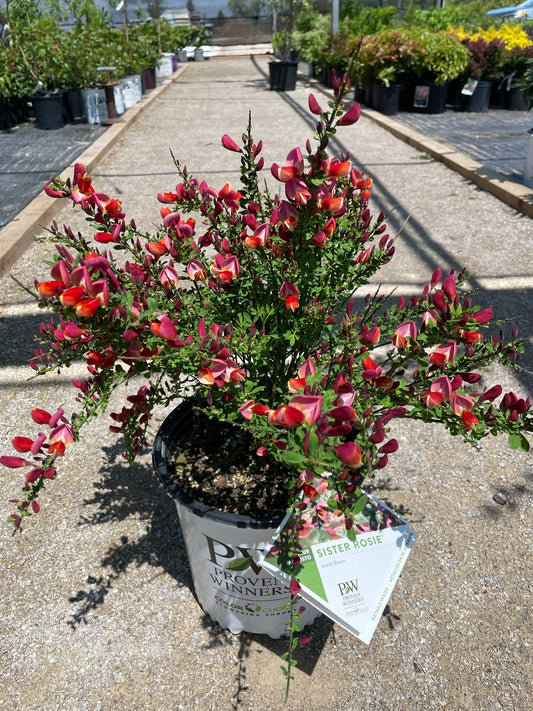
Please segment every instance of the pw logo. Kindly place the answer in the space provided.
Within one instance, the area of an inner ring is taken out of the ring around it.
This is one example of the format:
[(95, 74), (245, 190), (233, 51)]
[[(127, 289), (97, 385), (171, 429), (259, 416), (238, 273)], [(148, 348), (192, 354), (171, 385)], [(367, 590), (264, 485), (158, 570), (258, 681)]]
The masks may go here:
[(353, 580), (346, 581), (341, 583), (337, 583), (339, 590), (341, 596), (344, 596), (348, 594), (353, 593), (358, 591), (358, 580), (356, 579), (355, 581)]

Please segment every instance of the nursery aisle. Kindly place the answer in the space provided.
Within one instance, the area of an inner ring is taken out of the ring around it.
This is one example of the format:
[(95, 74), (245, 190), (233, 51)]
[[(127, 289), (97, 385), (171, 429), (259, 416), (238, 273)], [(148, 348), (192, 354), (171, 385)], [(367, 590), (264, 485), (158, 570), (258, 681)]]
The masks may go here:
[[(282, 709), (284, 681), (278, 667), (285, 643), (251, 635), (231, 636), (206, 619), (195, 601), (175, 510), (152, 476), (149, 452), (131, 469), (121, 456), (122, 446), (103, 421), (92, 424), (82, 443), (71, 452), (54, 487), (56, 498), (41, 497), (42, 511), (14, 538), (7, 524), (0, 528), (0, 547), (3, 571), (0, 593), (2, 675), (0, 679), (0, 708), (30, 711), (121, 709), (132, 711), (171, 709), (266, 711)], [(485, 441), (477, 453), (439, 430), (404, 422), (394, 431), (401, 447), (372, 488), (411, 522), (419, 537), (369, 647), (323, 617), (312, 628), (313, 639), (301, 652), (287, 709), (317, 711), (372, 709), (391, 711), (533, 709), (530, 685), (532, 456), (513, 452), (500, 440)], [(340, 129), (333, 143), (335, 152), (350, 152), (353, 164), (375, 179), (374, 211), (386, 210), (390, 234), (398, 233), (396, 258), (380, 275), (385, 291), (394, 291), (393, 299), (418, 293), (437, 266), (468, 270), (480, 304), (496, 304), (497, 318), (511, 318), (527, 341), (522, 373), (494, 372), (494, 380), (517, 392), (533, 392), (533, 275), (530, 244), (533, 222), (362, 117), (356, 125)], [(191, 63), (167, 91), (151, 103), (100, 164), (92, 179), (97, 189), (122, 200), (127, 214), (135, 212), (146, 229), (158, 219), (157, 192), (173, 190), (177, 181), (169, 149), (192, 172), (218, 188), (239, 178), (239, 157), (221, 148), (221, 135), (241, 136), (251, 109), (256, 141), (263, 139), (265, 164), (283, 163), (289, 150), (312, 136), (314, 120), (307, 108), (308, 87), (300, 81), (295, 92), (280, 94), (268, 91), (268, 57), (253, 57)], [(36, 308), (26, 290), (51, 246), (36, 242), (0, 282), (0, 408), (3, 414), (0, 453), (11, 453), (10, 438), (23, 433), (31, 407), (76, 409), (68, 379), (52, 375), (33, 381), (26, 361), (33, 355), (33, 339), (46, 313)], [(2, 468), (0, 475), (1, 521), (12, 511), (8, 499), (17, 495), (17, 474)], [(71, 206), (65, 206), (56, 221), (84, 230), (84, 220), (73, 223)]]

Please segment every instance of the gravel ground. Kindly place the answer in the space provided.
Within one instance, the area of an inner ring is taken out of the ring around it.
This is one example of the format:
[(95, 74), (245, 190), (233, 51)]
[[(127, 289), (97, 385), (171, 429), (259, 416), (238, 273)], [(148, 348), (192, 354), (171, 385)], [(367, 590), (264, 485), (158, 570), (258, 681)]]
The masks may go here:
[[(88, 426), (83, 442), (71, 449), (59, 477), (42, 498), (42, 512), (14, 538), (6, 525), (0, 531), (1, 578), (0, 709), (35, 711), (156, 710), (270, 711), (283, 708), (283, 681), (279, 668), (284, 642), (247, 634), (232, 636), (207, 619), (195, 601), (175, 509), (154, 480), (148, 452), (131, 468), (121, 458), (121, 447), (103, 420)], [(313, 641), (302, 650), (287, 709), (315, 711), (374, 709), (381, 711), (488, 711), (533, 709), (531, 678), (531, 508), (533, 488), (532, 456), (511, 451), (501, 439), (486, 440), (477, 452), (435, 428), (402, 421), (394, 432), (402, 446), (375, 483), (376, 493), (408, 518), (419, 537), (369, 647), (323, 617), (312, 625)], [(517, 391), (532, 393), (533, 335), (531, 246), (532, 221), (364, 119), (338, 134), (342, 146), (376, 181), (374, 209), (393, 209), (388, 221), (393, 233), (411, 216), (398, 239), (397, 255), (379, 280), (403, 294), (416, 293), (437, 265), (469, 269), (481, 304), (494, 306), (498, 316), (515, 318), (529, 346), (522, 373), (492, 371), (489, 378)], [(266, 163), (283, 161), (289, 149), (312, 134), (305, 83), (286, 96), (267, 91), (267, 58), (244, 58), (192, 64), (174, 85), (149, 107), (107, 156), (94, 177), (98, 188), (123, 200), (127, 211), (148, 227), (157, 217), (156, 192), (175, 186), (169, 147), (191, 170), (217, 186), (238, 179), (238, 161), (219, 147), (222, 133), (239, 136), (252, 109), (256, 139), (264, 138)], [(30, 297), (11, 277), (29, 286), (47, 273), (38, 266), (51, 247), (37, 242), (0, 282), (0, 409), (5, 423), (0, 434), (0, 452), (11, 453), (11, 437), (30, 433), (29, 412), (32, 407), (74, 406), (67, 375), (31, 380), (26, 365), (41, 317)], [(0, 514), (4, 521), (11, 509), (7, 499), (17, 494), (16, 472), (0, 470)], [(57, 221), (72, 221), (71, 208), (64, 208)]]

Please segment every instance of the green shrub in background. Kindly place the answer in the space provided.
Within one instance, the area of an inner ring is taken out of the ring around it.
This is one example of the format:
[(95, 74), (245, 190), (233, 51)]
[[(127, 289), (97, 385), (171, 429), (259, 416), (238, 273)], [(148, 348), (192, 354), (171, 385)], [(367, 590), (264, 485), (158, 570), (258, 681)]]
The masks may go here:
[(441, 85), (458, 77), (466, 71), (470, 56), (468, 49), (459, 39), (444, 31), (431, 31), (426, 29), (410, 30), (409, 36), (416, 42), (419, 50), (414, 61), (414, 71), (421, 79), (430, 79)]
[(468, 29), (475, 29), (488, 26), (492, 23), (486, 16), (487, 11), (494, 8), (495, 4), (488, 0), (474, 0), (474, 2), (467, 2), (455, 3), (449, 0), (441, 10), (434, 7), (427, 9), (422, 9), (416, 0), (412, 0), (407, 5), (402, 21), (408, 27), (419, 27), (435, 31), (442, 31), (452, 27), (462, 26)]
[(525, 78), (530, 68), (533, 57), (533, 43), (527, 47), (507, 49), (503, 51), (501, 67), (503, 76), (509, 78), (516, 83), (519, 80)]
[(295, 47), (299, 52), (301, 59), (319, 69), (325, 68), (325, 57), (331, 43), (331, 16), (326, 14), (321, 14), (314, 10), (310, 9), (306, 9), (297, 20), (294, 36)]
[(118, 79), (120, 75), (120, 51), (122, 40), (122, 30), (106, 26), (95, 28), (91, 25), (87, 26), (83, 26), (66, 31), (63, 44), (65, 52), (65, 66), (64, 85), (69, 88), (76, 89), (86, 89), (96, 86), (103, 78), (102, 73), (97, 70), (99, 66), (113, 66), (117, 67), (112, 78)]
[(393, 27), (398, 11), (396, 6), (378, 7), (369, 7), (364, 5), (358, 0), (346, 0), (341, 6), (340, 15), (341, 23), (344, 28), (355, 36), (361, 37), (374, 34)]
[(404, 30), (396, 29), (392, 30), (386, 30), (371, 36), (364, 37), (357, 56), (355, 72), (362, 87), (366, 89), (373, 84), (384, 84), (388, 86), (392, 83), (399, 81), (405, 75), (415, 72), (421, 51), (419, 43)]
[(272, 39), (272, 45), (275, 50), (283, 61), (289, 61), (292, 51), (297, 49), (296, 44), (296, 32), (299, 19), (307, 6), (302, 0), (270, 0), (270, 7), (272, 12), (276, 18), (276, 30)]
[(518, 84), (521, 90), (521, 95), (530, 111), (533, 107), (533, 58), (529, 58), (524, 75), (521, 79)]
[(31, 93), (35, 85), (35, 81), (31, 76), (25, 65), (20, 61), (20, 57), (18, 51), (14, 47), (6, 45), (0, 43), (0, 104), (8, 101), (12, 99), (19, 99), (24, 97)]
[(15, 50), (18, 62), (34, 83), (36, 88), (48, 91), (53, 91), (65, 86), (67, 78), (67, 68), (69, 52), (66, 34), (60, 28), (57, 19), (51, 16), (41, 15), (43, 16), (32, 17), (27, 23), (21, 23), (11, 37), (11, 45)]
[[(155, 67), (161, 56), (159, 49), (159, 36), (157, 23), (148, 20), (129, 27), (127, 34), (125, 29), (118, 31), (115, 59), (113, 63), (117, 68), (117, 76), (133, 75), (142, 73), (145, 69)], [(161, 25), (163, 29), (165, 25), (163, 21)]]
[(193, 33), (196, 28), (192, 28), (188, 26), (178, 25), (169, 25), (169, 33), (168, 42), (164, 47), (163, 51), (168, 52), (173, 52), (177, 54), (179, 50), (183, 49), (191, 43), (193, 39)]
[(353, 56), (358, 53), (358, 49), (360, 42), (360, 38), (352, 34), (346, 26), (341, 26), (338, 34), (331, 38), (329, 45), (324, 57), (323, 68), (335, 68), (338, 74), (347, 72)]
[(358, 43), (358, 38), (374, 34), (383, 30), (392, 28), (397, 14), (397, 8), (393, 6), (376, 8), (363, 5), (359, 0), (347, 0), (341, 4), (340, 13), (340, 27), (337, 35), (332, 35), (331, 17), (329, 13), (324, 14), (315, 9), (308, 8), (303, 11), (298, 19), (295, 37), (295, 44), (300, 53), (301, 58), (319, 70), (328, 67), (334, 67), (340, 71), (346, 70), (350, 57)]

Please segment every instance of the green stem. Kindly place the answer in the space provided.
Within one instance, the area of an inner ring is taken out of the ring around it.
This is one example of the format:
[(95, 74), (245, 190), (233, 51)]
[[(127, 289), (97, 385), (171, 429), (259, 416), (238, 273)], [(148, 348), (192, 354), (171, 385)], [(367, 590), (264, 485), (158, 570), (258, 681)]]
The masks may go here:
[(288, 700), (290, 689), (290, 683), (293, 678), (291, 671), (293, 664), (293, 654), (295, 646), (294, 642), (297, 638), (297, 632), (296, 635), (293, 628), (294, 620), (294, 609), (297, 602), (295, 594), (291, 594), (290, 607), (290, 615), (288, 629), (289, 627), (289, 650), (286, 657), (287, 667), (286, 684), (285, 691), (284, 704), (286, 704)]

